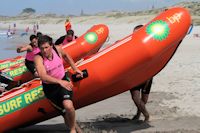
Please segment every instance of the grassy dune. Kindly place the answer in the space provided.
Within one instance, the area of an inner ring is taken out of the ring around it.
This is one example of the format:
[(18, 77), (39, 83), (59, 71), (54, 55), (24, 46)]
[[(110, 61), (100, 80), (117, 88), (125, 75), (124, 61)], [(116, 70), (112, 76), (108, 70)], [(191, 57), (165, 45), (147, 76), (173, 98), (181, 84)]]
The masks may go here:
[[(75, 22), (79, 23), (86, 22), (94, 17), (95, 19), (98, 18), (101, 20), (103, 18), (108, 18), (113, 20), (117, 19), (121, 19), (123, 22), (123, 18), (127, 17), (131, 17), (139, 19), (145, 19), (148, 17), (152, 18), (152, 16), (155, 16), (160, 12), (167, 8), (168, 7), (163, 7), (165, 8), (161, 8), (152, 10), (141, 11), (135, 12), (123, 12), (119, 11), (105, 12), (99, 13), (92, 15), (79, 16), (75, 16), (71, 15), (71, 18), (75, 20)], [(18, 21), (21, 24), (33, 24), (37, 22), (38, 22), (41, 24), (62, 24), (64, 23), (67, 16), (61, 16), (54, 14), (20, 14), (20, 15), (12, 17), (2, 16), (0, 16), (0, 21), (3, 23), (9, 23), (14, 21)], [(200, 2), (182, 2), (180, 3), (172, 6), (179, 6), (187, 8), (190, 12), (192, 16), (192, 18), (194, 25), (200, 25)]]

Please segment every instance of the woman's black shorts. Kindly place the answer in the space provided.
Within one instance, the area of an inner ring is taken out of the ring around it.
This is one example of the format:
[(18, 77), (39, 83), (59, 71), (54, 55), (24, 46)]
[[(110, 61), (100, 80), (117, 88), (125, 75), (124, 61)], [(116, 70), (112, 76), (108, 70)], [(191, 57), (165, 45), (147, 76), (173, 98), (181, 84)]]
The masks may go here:
[(131, 89), (130, 91), (139, 90), (140, 92), (140, 89), (142, 93), (145, 94), (149, 94), (151, 89), (152, 82), (153, 78), (149, 80), (148, 80), (145, 82)]
[[(64, 109), (63, 104), (63, 100), (72, 100), (73, 92), (68, 90), (64, 88), (58, 84), (50, 84), (42, 83), (44, 92), (46, 97), (52, 102), (57, 109), (62, 110)], [(65, 78), (66, 76), (62, 79), (68, 80)]]
[(33, 74), (36, 72), (35, 65), (33, 61), (28, 61), (30, 60), (25, 59), (25, 64), (28, 70)]

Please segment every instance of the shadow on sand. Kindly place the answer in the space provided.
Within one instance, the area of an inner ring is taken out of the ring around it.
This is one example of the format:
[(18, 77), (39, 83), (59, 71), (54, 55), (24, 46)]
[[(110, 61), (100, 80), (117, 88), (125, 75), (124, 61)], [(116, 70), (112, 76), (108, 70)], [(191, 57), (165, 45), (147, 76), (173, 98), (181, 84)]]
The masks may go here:
[[(93, 120), (93, 122), (78, 122), (78, 123), (83, 131), (85, 133), (107, 133), (105, 132), (112, 133), (128, 133), (139, 130), (144, 129), (148, 129), (146, 128), (153, 127), (148, 123), (146, 123), (141, 120), (133, 120), (119, 116), (111, 116), (111, 118), (109, 115), (101, 117)], [(62, 133), (66, 132), (67, 129), (64, 124), (54, 124), (50, 125), (36, 125), (25, 128), (18, 129), (11, 133), (34, 133)]]

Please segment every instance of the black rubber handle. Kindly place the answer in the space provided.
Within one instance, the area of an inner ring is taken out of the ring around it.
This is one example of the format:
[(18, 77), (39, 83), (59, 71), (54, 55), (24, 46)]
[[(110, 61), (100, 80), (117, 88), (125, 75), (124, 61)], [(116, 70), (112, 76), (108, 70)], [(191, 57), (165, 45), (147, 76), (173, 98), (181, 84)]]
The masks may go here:
[(88, 77), (88, 73), (86, 69), (84, 69), (83, 71), (82, 69), (83, 75), (83, 77), (77, 77), (78, 74), (77, 73), (72, 75), (72, 81), (75, 82), (76, 82)]

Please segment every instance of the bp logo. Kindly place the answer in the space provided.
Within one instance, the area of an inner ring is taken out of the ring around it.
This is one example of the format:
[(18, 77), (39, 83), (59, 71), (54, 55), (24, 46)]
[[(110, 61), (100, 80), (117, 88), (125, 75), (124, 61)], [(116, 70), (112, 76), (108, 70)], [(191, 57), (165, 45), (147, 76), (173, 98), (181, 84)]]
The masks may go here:
[(154, 39), (161, 41), (164, 39), (166, 39), (169, 33), (169, 27), (167, 23), (161, 20), (156, 20), (158, 21), (153, 22), (150, 24), (148, 26), (146, 30), (147, 34), (151, 35)]
[(84, 37), (86, 41), (90, 44), (93, 44), (97, 42), (98, 38), (97, 34), (94, 32), (91, 32), (87, 33)]

